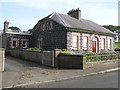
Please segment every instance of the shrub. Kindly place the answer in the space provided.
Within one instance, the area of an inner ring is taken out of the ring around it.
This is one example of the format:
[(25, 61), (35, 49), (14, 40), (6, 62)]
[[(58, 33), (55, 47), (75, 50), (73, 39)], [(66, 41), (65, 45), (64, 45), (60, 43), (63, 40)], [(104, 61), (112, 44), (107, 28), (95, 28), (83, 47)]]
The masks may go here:
[(77, 53), (70, 51), (66, 51), (68, 50), (65, 49), (61, 50), (60, 54), (66, 54), (71, 55), (75, 55)]
[(115, 49), (120, 49), (120, 42), (115, 42)]
[(33, 47), (35, 48), (29, 48), (26, 50), (33, 51), (41, 51), (41, 49), (39, 48)]
[(120, 58), (120, 54), (114, 51), (101, 51), (101, 53), (92, 53), (94, 52), (88, 53), (84, 53), (85, 57), (86, 57), (86, 61), (89, 62), (93, 61), (91, 62), (96, 61), (100, 61), (111, 60)]

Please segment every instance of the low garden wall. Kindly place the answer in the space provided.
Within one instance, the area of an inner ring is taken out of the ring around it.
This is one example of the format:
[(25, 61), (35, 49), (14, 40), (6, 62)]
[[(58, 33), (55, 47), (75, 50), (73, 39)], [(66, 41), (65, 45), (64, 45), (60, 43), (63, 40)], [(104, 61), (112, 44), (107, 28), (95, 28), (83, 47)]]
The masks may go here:
[(42, 52), (40, 51), (36, 51), (22, 50), (7, 50), (6, 53), (8, 55), (18, 58), (31, 61), (39, 63), (45, 65), (49, 66), (53, 66), (53, 61), (52, 63), (53, 59), (53, 54), (54, 54), (51, 50), (50, 52), (46, 51)]
[(59, 55), (58, 58), (58, 68), (62, 68), (73, 69), (83, 69), (83, 55)]
[(83, 69), (91, 67), (93, 67), (99, 63), (107, 62), (116, 61), (119, 59), (120, 59), (120, 53), (118, 52), (119, 53), (114, 52), (110, 53), (87, 53), (83, 55), (77, 55), (73, 53), (70, 52), (69, 55), (67, 51), (67, 55), (65, 50), (65, 53), (61, 53), (61, 50), (58, 49), (57, 51), (57, 49), (53, 51), (37, 51), (21, 50), (7, 50), (7, 55), (11, 55), (11, 56), (27, 60), (36, 62), (44, 65), (49, 66), (56, 68), (60, 68), (75, 69)]

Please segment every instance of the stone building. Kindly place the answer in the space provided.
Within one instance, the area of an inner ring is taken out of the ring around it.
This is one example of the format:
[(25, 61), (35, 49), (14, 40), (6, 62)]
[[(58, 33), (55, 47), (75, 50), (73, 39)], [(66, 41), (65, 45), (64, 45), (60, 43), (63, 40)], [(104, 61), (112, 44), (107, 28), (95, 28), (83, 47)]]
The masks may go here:
[[(58, 13), (53, 13), (51, 14), (39, 21), (38, 22), (34, 27), (31, 33), (32, 33), (32, 37), (31, 44), (29, 44), (33, 47), (37, 47), (41, 48), (45, 50), (52, 50), (57, 48), (60, 49), (66, 49), (72, 51), (78, 52), (80, 53), (88, 51), (89, 52), (99, 52), (104, 50), (105, 51), (110, 50), (114, 50), (114, 33), (107, 29), (89, 20), (83, 19), (81, 17), (81, 10), (77, 9), (73, 9), (68, 12), (67, 15)], [(32, 43), (33, 42), (35, 43)]]
[(17, 32), (14, 31), (13, 33), (13, 30), (9, 30), (8, 28), (9, 22), (5, 21), (4, 24), (4, 29), (2, 35), (1, 33), (2, 43), (2, 48), (8, 49), (9, 48), (28, 48), (29, 46), (29, 41), (31, 34), (30, 34), (27, 32), (21, 32), (15, 31)]
[(16, 47), (21, 48), (36, 47), (40, 48), (44, 50), (65, 49), (66, 49), (70, 51), (74, 51), (79, 53), (88, 52), (97, 52), (106, 51), (110, 50), (110, 51), (114, 50), (114, 33), (107, 29), (89, 20), (83, 19), (81, 17), (81, 10), (77, 9), (74, 9), (70, 10), (67, 14), (53, 13), (42, 19), (38, 21), (38, 22), (29, 33), (20, 33), (22, 32), (16, 33), (15, 32), (13, 33), (7, 32), (8, 28), (8, 24), (6, 21), (4, 24), (4, 32), (3, 37), (4, 41), (3, 44), (4, 48), (8, 48), (6, 47), (12, 48)]

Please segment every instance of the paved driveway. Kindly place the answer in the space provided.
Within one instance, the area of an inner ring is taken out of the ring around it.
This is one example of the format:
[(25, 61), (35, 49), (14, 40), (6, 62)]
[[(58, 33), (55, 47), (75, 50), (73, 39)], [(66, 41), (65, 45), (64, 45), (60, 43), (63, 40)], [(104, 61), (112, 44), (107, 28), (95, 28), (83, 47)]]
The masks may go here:
[(53, 70), (52, 68), (45, 66), (40, 65), (42, 64), (37, 63), (24, 60), (11, 57), (8, 57), (8, 55), (5, 59), (5, 72), (2, 73), (2, 87), (8, 87), (13, 85), (13, 86), (17, 84), (26, 83), (28, 83), (26, 82), (30, 80), (27, 80), (36, 76), (32, 76), (34, 75), (38, 75), (38, 79), (41, 75), (41, 74), (45, 74), (48, 70)]
[(17, 72), (29, 70), (35, 70), (33, 69), (38, 70), (39, 68), (39, 70), (43, 69), (47, 69), (49, 67), (42, 66), (41, 64), (33, 62), (28, 61), (15, 58), (11, 57), (6, 57), (5, 62), (5, 71), (8, 72), (12, 71), (13, 72)]

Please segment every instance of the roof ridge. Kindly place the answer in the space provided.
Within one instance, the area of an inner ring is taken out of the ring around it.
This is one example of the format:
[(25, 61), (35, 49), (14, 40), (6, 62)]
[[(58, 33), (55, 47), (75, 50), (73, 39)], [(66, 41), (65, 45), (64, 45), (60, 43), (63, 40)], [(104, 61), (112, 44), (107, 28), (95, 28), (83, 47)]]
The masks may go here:
[(50, 18), (57, 13), (55, 12), (54, 12), (48, 17)]
[(61, 20), (65, 25), (67, 28), (67, 24), (65, 22), (58, 13), (56, 13)]

